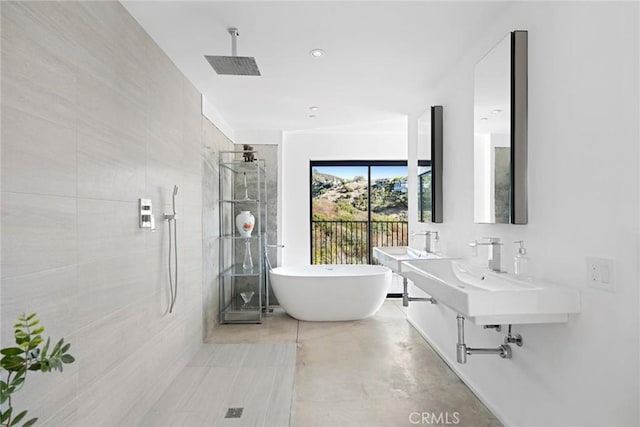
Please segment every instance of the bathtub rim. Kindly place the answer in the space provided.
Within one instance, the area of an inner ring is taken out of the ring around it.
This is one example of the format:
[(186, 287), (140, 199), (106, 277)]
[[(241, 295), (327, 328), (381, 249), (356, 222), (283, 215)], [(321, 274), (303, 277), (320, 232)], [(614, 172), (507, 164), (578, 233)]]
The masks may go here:
[[(290, 266), (280, 266), (272, 269), (268, 272), (277, 276), (284, 277), (320, 278), (351, 277), (360, 277), (384, 275), (391, 271), (392, 274), (392, 270), (385, 266), (380, 265), (362, 264), (312, 264), (314, 265)], [(335, 274), (312, 274), (312, 271), (307, 274), (287, 274), (283, 272), (289, 269), (302, 269), (309, 268), (310, 270), (315, 270), (326, 271), (328, 270), (321, 270), (322, 267), (326, 268), (331, 267), (340, 267), (336, 270), (332, 269), (328, 271), (335, 271)], [(341, 269), (354, 271), (343, 274), (339, 274)], [(354, 270), (361, 269), (364, 270), (359, 273)]]

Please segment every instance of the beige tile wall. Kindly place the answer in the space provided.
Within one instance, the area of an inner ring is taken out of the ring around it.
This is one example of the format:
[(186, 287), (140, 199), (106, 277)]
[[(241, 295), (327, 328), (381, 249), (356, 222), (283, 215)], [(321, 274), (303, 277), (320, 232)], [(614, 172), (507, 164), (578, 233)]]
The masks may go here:
[[(40, 418), (41, 425), (134, 425), (201, 346), (204, 320), (212, 322), (211, 307), (203, 311), (203, 293), (206, 305), (216, 301), (211, 287), (217, 275), (215, 256), (208, 252), (203, 272), (203, 230), (206, 237), (204, 245), (212, 248), (217, 220), (214, 210), (207, 210), (203, 227), (203, 202), (207, 206), (218, 196), (203, 189), (203, 182), (212, 189), (217, 172), (207, 170), (203, 143), (213, 151), (232, 144), (215, 127), (201, 118), (200, 95), (118, 2), (2, 2), (2, 234), (1, 333), (2, 347), (12, 342), (12, 321), (21, 311), (38, 312), (50, 336), (67, 338), (78, 361), (61, 373), (30, 375), (26, 386), (16, 396), (15, 404)], [(178, 228), (180, 289), (174, 314), (168, 315), (167, 252), (167, 225), (162, 215), (170, 209), (172, 185), (178, 185)], [(152, 198), (158, 230), (154, 233), (138, 228), (137, 210), (139, 197)]]

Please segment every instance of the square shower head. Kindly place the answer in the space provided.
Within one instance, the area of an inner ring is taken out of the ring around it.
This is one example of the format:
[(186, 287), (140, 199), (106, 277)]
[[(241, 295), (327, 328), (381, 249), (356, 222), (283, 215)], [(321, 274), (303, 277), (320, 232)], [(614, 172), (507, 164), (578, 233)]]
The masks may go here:
[(211, 56), (205, 55), (206, 59), (216, 72), (218, 75), (233, 75), (256, 76), (261, 76), (259, 69), (255, 60), (253, 57), (225, 56)]

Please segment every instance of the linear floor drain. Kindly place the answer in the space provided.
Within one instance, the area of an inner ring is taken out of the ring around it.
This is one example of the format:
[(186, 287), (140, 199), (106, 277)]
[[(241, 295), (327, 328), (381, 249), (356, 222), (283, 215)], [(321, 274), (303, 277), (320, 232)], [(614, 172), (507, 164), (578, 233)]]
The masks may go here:
[(243, 412), (243, 408), (228, 408), (227, 412), (226, 413), (225, 418), (239, 418), (241, 417)]

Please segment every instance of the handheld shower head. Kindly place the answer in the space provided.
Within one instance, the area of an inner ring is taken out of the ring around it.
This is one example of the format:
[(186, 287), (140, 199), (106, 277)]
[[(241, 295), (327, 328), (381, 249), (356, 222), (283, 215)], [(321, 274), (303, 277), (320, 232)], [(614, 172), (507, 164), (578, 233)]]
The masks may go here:
[(172, 219), (176, 220), (176, 198), (178, 191), (178, 186), (176, 185), (174, 185), (173, 189), (172, 200), (172, 204), (173, 212)]

